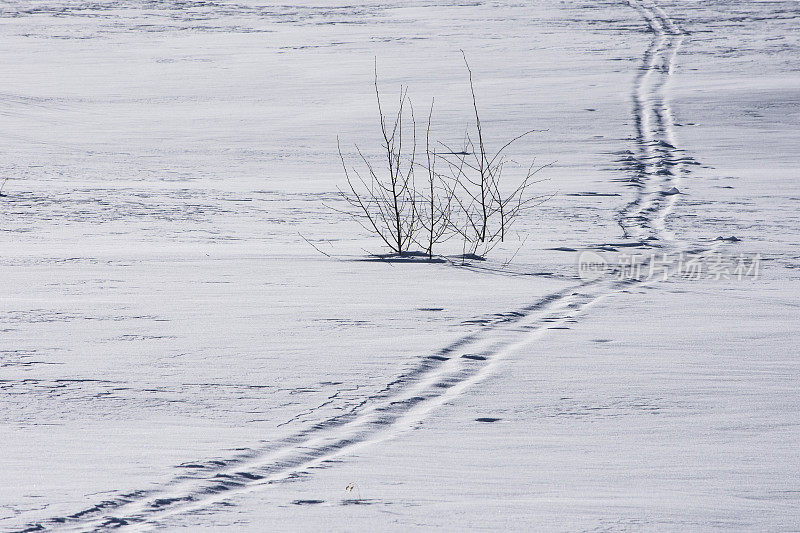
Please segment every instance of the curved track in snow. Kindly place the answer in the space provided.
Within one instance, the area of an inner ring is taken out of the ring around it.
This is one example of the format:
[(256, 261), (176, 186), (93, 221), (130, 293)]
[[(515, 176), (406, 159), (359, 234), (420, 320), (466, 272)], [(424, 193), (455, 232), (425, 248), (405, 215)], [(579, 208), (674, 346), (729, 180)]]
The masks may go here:
[[(589, 306), (603, 298), (642, 282), (604, 278), (570, 287), (524, 307), (497, 316), (479, 330), (422, 359), (411, 369), (348, 411), (321, 421), (285, 439), (239, 453), (224, 460), (196, 464), (158, 489), (137, 492), (99, 502), (91, 508), (31, 525), (22, 531), (56, 530), (97, 531), (125, 526), (135, 530), (148, 529), (167, 517), (207, 507), (236, 493), (255, 491), (299, 474), (358, 448), (389, 438), (410, 428), (432, 410), (456, 396), (491, 373), (493, 366), (509, 352), (529, 343), (550, 328), (572, 321)], [(617, 220), (627, 238), (662, 248), (681, 247), (666, 227), (666, 219), (679, 194), (665, 194), (678, 185), (689, 159), (676, 147), (672, 114), (667, 96), (668, 82), (684, 34), (657, 5), (648, 0), (628, 0), (629, 5), (643, 17), (651, 33), (651, 41), (644, 55), (632, 89), (633, 109), (636, 133), (634, 150), (626, 157), (631, 173), (625, 180), (636, 189), (635, 198), (617, 212)]]
[(628, 0), (628, 4), (640, 13), (649, 26), (652, 37), (636, 76), (632, 93), (636, 146), (634, 152), (630, 152), (625, 161), (630, 169), (632, 176), (627, 180), (627, 184), (637, 189), (636, 198), (617, 213), (617, 221), (626, 237), (646, 241), (658, 241), (676, 244), (674, 236), (666, 227), (666, 217), (677, 200), (681, 175), (687, 172), (686, 165), (694, 162), (691, 158), (682, 154), (676, 146), (674, 118), (667, 96), (669, 78), (673, 72), (677, 53), (685, 35), (666, 14), (662, 9), (649, 0)]

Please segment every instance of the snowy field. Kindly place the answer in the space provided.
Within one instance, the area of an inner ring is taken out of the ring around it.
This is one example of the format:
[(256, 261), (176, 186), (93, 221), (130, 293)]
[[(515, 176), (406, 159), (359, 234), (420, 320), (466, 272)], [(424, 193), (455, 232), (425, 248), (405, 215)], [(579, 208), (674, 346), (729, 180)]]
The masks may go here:
[[(0, 265), (4, 280), (0, 313), (0, 530), (11, 530), (310, 531), (514, 530), (521, 531), (800, 531), (800, 51), (800, 4), (793, 0), (605, 0), (314, 2), (283, 6), (257, 2), (156, 0), (11, 0), (0, 3), (0, 41), (4, 66), (0, 86), (0, 184)], [(428, 263), (363, 260), (386, 249), (345, 214), (337, 190), (345, 184), (336, 139), (349, 159), (381, 149), (373, 89), (375, 61), (383, 94), (394, 99), (403, 84), (418, 110), (436, 98), (432, 132), (456, 143), (473, 117), (462, 49), (470, 61), (485, 132), (496, 144), (530, 129), (542, 130), (511, 146), (511, 158), (548, 164), (533, 192), (553, 197), (517, 219), (511, 236), (484, 261)], [(690, 276), (671, 266), (660, 275), (625, 276), (611, 267), (634, 254), (641, 255), (645, 272), (667, 257), (745, 257), (760, 267), (744, 274)], [(578, 275), (581, 250), (600, 254), (611, 266), (596, 278)]]

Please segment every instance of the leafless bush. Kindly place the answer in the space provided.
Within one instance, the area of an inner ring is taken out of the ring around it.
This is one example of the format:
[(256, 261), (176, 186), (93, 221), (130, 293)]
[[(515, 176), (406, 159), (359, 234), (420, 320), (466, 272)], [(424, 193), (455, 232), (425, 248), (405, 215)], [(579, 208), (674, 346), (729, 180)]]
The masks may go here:
[(425, 146), (426, 164), (423, 168), (426, 175), (425, 186), (418, 191), (416, 204), (418, 208), (417, 218), (420, 225), (420, 235), (417, 241), (418, 245), (422, 246), (429, 259), (433, 259), (435, 246), (449, 239), (453, 233), (450, 223), (452, 218), (453, 191), (446, 181), (436, 170), (436, 155), (431, 145), (430, 133), (434, 104), (432, 100), (426, 130), (426, 142)]
[(533, 179), (546, 165), (536, 166), (534, 161), (528, 166), (525, 174), (511, 187), (506, 186), (503, 177), (504, 168), (511, 162), (505, 155), (506, 150), (515, 143), (538, 130), (530, 130), (502, 144), (493, 154), (488, 151), (476, 98), (471, 69), (464, 54), (465, 64), (469, 75), (474, 121), (472, 131), (467, 132), (462, 146), (457, 150), (442, 143), (446, 151), (436, 154), (449, 168), (449, 184), (448, 195), (457, 205), (456, 213), (451, 214), (449, 227), (463, 239), (462, 254), (471, 256), (484, 257), (499, 243), (504, 241), (511, 225), (524, 210), (537, 206), (546, 199), (545, 195), (529, 195), (530, 186), (541, 181)]
[[(509, 228), (522, 212), (539, 204), (548, 197), (541, 195), (530, 195), (530, 187), (542, 180), (535, 180), (536, 175), (548, 165), (537, 166), (532, 162), (520, 177), (509, 185), (504, 178), (504, 170), (512, 161), (506, 157), (507, 148), (537, 130), (531, 130), (503, 143), (494, 153), (488, 150), (477, 102), (471, 69), (464, 54), (464, 60), (469, 76), (474, 122), (465, 135), (463, 144), (457, 149), (440, 142), (438, 151), (432, 147), (431, 131), (433, 101), (428, 115), (425, 143), (425, 162), (417, 162), (416, 122), (406, 88), (401, 88), (398, 109), (391, 122), (384, 113), (375, 68), (375, 92), (382, 135), (383, 171), (379, 172), (356, 145), (362, 172), (354, 166), (348, 167), (340, 147), (339, 154), (345, 173), (348, 189), (340, 192), (352, 209), (349, 213), (367, 230), (381, 238), (393, 254), (418, 256), (409, 249), (412, 244), (421, 247), (428, 259), (433, 259), (436, 246), (458, 236), (462, 242), (462, 258), (482, 258), (507, 237)], [(424, 184), (417, 190), (414, 171), (424, 173)], [(411, 147), (404, 143), (404, 132), (412, 138)], [(437, 163), (445, 168), (443, 173), (437, 168)]]
[[(391, 123), (384, 113), (379, 89), (376, 64), (375, 73), (375, 92), (382, 136), (382, 149), (385, 158), (383, 171), (378, 171), (357, 145), (356, 150), (363, 165), (361, 172), (354, 166), (349, 169), (339, 145), (339, 154), (345, 174), (348, 187), (348, 191), (339, 192), (355, 211), (350, 213), (364, 228), (380, 237), (393, 253), (403, 255), (415, 241), (415, 233), (418, 228), (414, 172), (416, 152), (416, 126), (411, 103), (407, 96), (407, 89), (401, 87), (398, 109)], [(404, 122), (410, 116), (411, 123), (410, 132), (412, 138), (410, 148), (403, 136), (409, 126)]]

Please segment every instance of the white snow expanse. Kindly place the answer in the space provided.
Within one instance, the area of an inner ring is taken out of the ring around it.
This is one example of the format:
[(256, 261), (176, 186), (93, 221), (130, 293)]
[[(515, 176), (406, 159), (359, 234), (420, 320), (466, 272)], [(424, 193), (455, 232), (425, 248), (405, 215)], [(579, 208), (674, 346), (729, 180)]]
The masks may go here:
[[(0, 151), (2, 296), (0, 304), (0, 527), (4, 531), (70, 530), (305, 531), (517, 530), (522, 531), (800, 531), (800, 248), (800, 126), (800, 4), (793, 0), (605, 0), (309, 2), (282, 6), (255, 0), (6, 0), (1, 5)], [(512, 147), (515, 160), (549, 163), (535, 192), (555, 196), (517, 221), (512, 236), (483, 263), (364, 261), (382, 244), (337, 210), (344, 178), (336, 147), (338, 135), (347, 158), (380, 150), (373, 90), (373, 61), (387, 100), (404, 85), (419, 110), (436, 97), (433, 132), (456, 143), (471, 120), (471, 102), (461, 48), (470, 60), (484, 129), (496, 143), (533, 128), (541, 130)], [(628, 254), (761, 256), (758, 276), (652, 276), (638, 280), (607, 273), (589, 282), (577, 276), (579, 250), (601, 253), (611, 262)]]

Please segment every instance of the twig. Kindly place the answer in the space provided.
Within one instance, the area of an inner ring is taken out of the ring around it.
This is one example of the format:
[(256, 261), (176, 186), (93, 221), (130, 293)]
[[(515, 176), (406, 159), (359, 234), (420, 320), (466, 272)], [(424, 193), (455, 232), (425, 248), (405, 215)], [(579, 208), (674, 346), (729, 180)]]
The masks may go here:
[(304, 236), (299, 232), (298, 231), (298, 235), (307, 243), (311, 246), (317, 251), (327, 257), (331, 257), (329, 254), (321, 250)]

